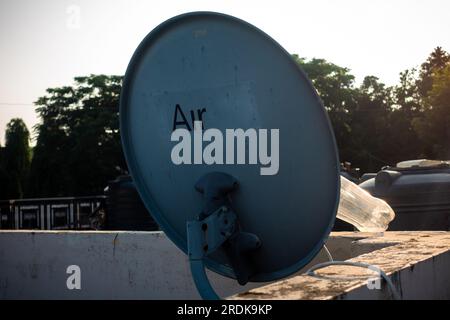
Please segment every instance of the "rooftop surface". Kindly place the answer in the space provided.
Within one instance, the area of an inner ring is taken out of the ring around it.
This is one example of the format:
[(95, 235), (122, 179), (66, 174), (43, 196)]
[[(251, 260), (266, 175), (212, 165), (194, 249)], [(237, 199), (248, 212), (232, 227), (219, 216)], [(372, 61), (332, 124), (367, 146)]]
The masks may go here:
[[(450, 299), (450, 232), (422, 232), (416, 231), (414, 232), (386, 232), (378, 234), (370, 233), (336, 232), (331, 236), (349, 240), (350, 248), (340, 247), (346, 255), (354, 256), (346, 261), (367, 263), (376, 266), (385, 272), (391, 279), (401, 299)], [(382, 280), (380, 289), (368, 287), (368, 279), (373, 278), (374, 272), (363, 268), (349, 266), (329, 266), (315, 272), (316, 276), (302, 274), (236, 295), (230, 299), (391, 299), (393, 295)]]

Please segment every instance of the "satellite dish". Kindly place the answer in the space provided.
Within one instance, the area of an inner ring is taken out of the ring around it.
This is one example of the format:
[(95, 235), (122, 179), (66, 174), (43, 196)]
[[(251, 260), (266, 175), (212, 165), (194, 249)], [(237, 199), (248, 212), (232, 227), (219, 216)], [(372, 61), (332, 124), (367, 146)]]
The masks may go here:
[(291, 275), (303, 267), (319, 252), (333, 226), (339, 199), (339, 162), (333, 133), (322, 103), (308, 78), (280, 45), (258, 28), (231, 16), (210, 12), (194, 12), (177, 16), (162, 23), (147, 35), (134, 53), (125, 75), (121, 97), (120, 114), (122, 142), (129, 169), (144, 203), (167, 236), (188, 255), (194, 280), (203, 298), (217, 298), (206, 277), (203, 265), (220, 274), (237, 279), (239, 283), (272, 281)]

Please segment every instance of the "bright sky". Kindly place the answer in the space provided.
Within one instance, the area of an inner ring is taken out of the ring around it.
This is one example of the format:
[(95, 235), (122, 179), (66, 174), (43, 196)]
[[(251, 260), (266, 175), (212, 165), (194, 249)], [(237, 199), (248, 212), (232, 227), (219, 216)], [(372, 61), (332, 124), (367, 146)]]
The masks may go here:
[(290, 52), (309, 58), (315, 57), (324, 58), (341, 66), (349, 67), (359, 83), (365, 75), (375, 75), (388, 84), (395, 84), (400, 71), (419, 65), (436, 46), (442, 46), (446, 51), (450, 51), (450, 0), (302, 0), (291, 1), (197, 0), (166, 0), (162, 1), (104, 0), (97, 1), (65, 0), (0, 0), (0, 143), (4, 143), (5, 124), (13, 117), (22, 117), (30, 129), (38, 121), (32, 103), (40, 96), (45, 95), (45, 88), (72, 84), (74, 76), (100, 73), (109, 74), (124, 74), (131, 55), (144, 36), (160, 23), (171, 17), (185, 12), (202, 10), (223, 12), (248, 21), (266, 32)]

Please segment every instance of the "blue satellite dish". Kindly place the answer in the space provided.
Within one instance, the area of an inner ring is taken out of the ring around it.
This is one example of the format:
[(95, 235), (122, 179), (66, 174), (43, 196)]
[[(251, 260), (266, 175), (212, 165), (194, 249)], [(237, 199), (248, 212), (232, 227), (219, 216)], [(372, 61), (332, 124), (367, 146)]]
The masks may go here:
[[(177, 16), (162, 23), (147, 35), (134, 53), (124, 77), (120, 109), (120, 121), (123, 146), (129, 169), (143, 202), (166, 235), (190, 257), (194, 278), (202, 277), (204, 273), (198, 268), (199, 262), (214, 271), (243, 283), (272, 281), (293, 274), (304, 266), (319, 252), (333, 226), (339, 199), (339, 162), (334, 137), (326, 112), (312, 84), (286, 51), (275, 41), (259, 29), (237, 18), (213, 12), (194, 12)], [(200, 292), (211, 289), (200, 280), (195, 280)], [(212, 297), (204, 292), (202, 297)]]

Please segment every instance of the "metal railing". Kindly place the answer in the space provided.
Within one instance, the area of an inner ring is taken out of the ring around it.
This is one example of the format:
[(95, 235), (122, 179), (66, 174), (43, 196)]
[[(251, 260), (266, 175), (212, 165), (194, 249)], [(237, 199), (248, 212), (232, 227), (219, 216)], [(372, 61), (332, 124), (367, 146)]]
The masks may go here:
[(104, 206), (106, 196), (92, 196), (90, 197), (68, 197), (48, 198), (9, 200), (0, 201), (0, 229), (30, 229), (53, 230), (73, 230), (92, 229), (90, 221), (90, 217), (96, 209)]

